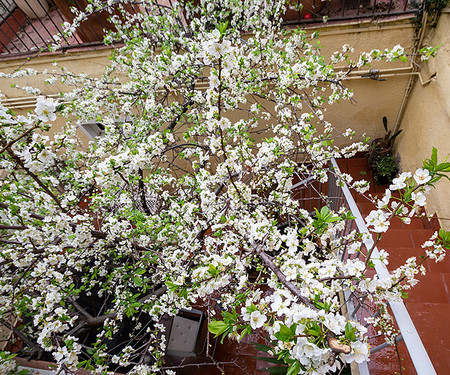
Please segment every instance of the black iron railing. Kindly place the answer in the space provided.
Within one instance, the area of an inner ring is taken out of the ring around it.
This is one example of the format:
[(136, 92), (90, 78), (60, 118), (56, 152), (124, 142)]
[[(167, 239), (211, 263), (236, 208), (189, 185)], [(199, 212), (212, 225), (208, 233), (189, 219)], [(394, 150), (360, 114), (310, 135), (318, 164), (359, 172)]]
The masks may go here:
[[(49, 45), (56, 43), (54, 35), (62, 31), (62, 23), (73, 21), (73, 16), (70, 10), (72, 6), (84, 10), (88, 0), (0, 0), (0, 58), (18, 57), (48, 50)], [(304, 7), (302, 11), (291, 9), (286, 12), (285, 25), (300, 24), (321, 23), (325, 21), (336, 21), (363, 18), (384, 17), (417, 12), (421, 0), (415, 1), (413, 6), (409, 0), (303, 0)], [(104, 30), (114, 28), (108, 20), (110, 13), (106, 12), (93, 14), (85, 21), (81, 25), (73, 36), (63, 39), (63, 49), (100, 45), (103, 43)], [(148, 10), (142, 5), (130, 6), (128, 10), (134, 12), (139, 12)]]

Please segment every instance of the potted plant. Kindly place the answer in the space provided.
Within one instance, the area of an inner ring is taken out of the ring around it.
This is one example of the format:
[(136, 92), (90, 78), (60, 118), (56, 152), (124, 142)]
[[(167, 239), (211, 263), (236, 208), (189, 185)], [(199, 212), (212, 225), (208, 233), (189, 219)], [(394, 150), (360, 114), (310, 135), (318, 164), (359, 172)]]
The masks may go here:
[(393, 134), (391, 130), (388, 130), (387, 119), (385, 115), (383, 118), (383, 124), (385, 131), (385, 136), (382, 138), (377, 138), (372, 141), (369, 150), (368, 155), (368, 159), (369, 165), (373, 168), (377, 162), (380, 157), (392, 155), (393, 145), (396, 138), (403, 130), (399, 130)]
[(391, 183), (393, 178), (396, 176), (399, 171), (398, 163), (395, 157), (390, 155), (385, 155), (378, 158), (375, 162), (372, 169), (373, 169), (374, 179), (378, 184), (383, 185)]
[(293, 0), (289, 2), (288, 7), (284, 16), (285, 21), (298, 21), (304, 19), (309, 19), (313, 16), (318, 16), (320, 11), (322, 10), (325, 5), (325, 1), (319, 0), (303, 0), (295, 1)]

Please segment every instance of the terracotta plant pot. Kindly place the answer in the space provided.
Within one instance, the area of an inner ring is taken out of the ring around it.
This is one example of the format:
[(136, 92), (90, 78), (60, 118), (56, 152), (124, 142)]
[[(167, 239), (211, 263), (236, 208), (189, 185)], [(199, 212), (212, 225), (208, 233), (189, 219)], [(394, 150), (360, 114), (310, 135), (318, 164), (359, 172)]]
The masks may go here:
[(305, 15), (309, 14), (312, 18), (316, 15), (322, 10), (326, 3), (325, 1), (319, 0), (291, 0), (291, 5), (296, 7), (299, 3), (303, 5), (303, 7), (301, 11), (296, 10), (292, 9), (287, 9), (285, 16), (283, 17), (285, 21), (299, 21), (309, 17)]

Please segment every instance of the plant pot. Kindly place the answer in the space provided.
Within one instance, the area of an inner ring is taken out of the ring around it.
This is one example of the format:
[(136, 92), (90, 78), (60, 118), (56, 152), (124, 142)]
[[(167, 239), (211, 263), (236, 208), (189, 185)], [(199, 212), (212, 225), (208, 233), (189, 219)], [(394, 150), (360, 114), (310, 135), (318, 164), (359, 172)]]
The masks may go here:
[(288, 8), (283, 18), (285, 22), (286, 21), (299, 21), (304, 19), (307, 14), (311, 15), (313, 17), (319, 15), (319, 13), (323, 8), (327, 2), (320, 0), (301, 0), (297, 1), (295, 0), (291, 0), (290, 2), (294, 7), (299, 3), (303, 5), (301, 12), (297, 10)]
[(46, 17), (49, 7), (47, 0), (15, 0), (16, 5), (24, 12), (29, 19), (36, 19)]
[(373, 169), (375, 164), (377, 160), (383, 157), (392, 155), (393, 148), (391, 146), (389, 147), (384, 147), (379, 144), (385, 140), (382, 138), (377, 138), (372, 141), (367, 155), (368, 157), (368, 162), (369, 166)]
[(395, 179), (395, 175), (389, 176), (387, 176), (375, 174), (374, 176), (374, 180), (378, 183), (377, 184), (381, 186), (391, 184), (391, 183), (394, 177)]

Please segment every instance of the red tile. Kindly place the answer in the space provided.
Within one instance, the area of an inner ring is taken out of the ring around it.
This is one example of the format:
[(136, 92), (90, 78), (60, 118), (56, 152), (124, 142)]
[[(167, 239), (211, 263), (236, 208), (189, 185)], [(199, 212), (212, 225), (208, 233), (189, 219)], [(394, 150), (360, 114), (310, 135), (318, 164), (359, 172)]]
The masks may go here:
[(450, 335), (449, 312), (449, 304), (435, 303), (408, 303), (407, 307), (411, 317), (432, 362), (436, 370), (439, 375), (447, 375), (450, 368), (450, 352), (449, 339)]
[(423, 230), (427, 228), (425, 228), (421, 218), (412, 218), (411, 221), (411, 223), (407, 225), (405, 223), (405, 228), (407, 228), (411, 230)]
[(427, 272), (442, 273), (450, 273), (450, 255), (447, 254), (443, 261), (439, 262), (435, 262), (434, 260), (428, 259), (426, 261), (426, 266)]
[(422, 244), (428, 240), (433, 235), (434, 231), (431, 229), (420, 229), (416, 230), (411, 230), (412, 236), (413, 246), (416, 247), (421, 247)]
[(406, 303), (450, 303), (450, 297), (448, 291), (447, 285), (441, 273), (430, 273), (424, 276), (418, 274), (417, 278), (420, 282), (410, 290), (408, 292), (409, 297), (406, 301)]
[(403, 229), (391, 229), (381, 235), (382, 237), (379, 243), (379, 247), (386, 249), (390, 253), (396, 248), (400, 247), (407, 248), (414, 247), (413, 245), (411, 231)]
[[(424, 254), (423, 249), (411, 248), (412, 247), (406, 248), (399, 248), (401, 247), (393, 248), (392, 247), (388, 249), (386, 247), (385, 249), (389, 254), (389, 260), (388, 269), (392, 271), (400, 266), (404, 265), (406, 260), (411, 257), (416, 257), (418, 263), (421, 261), (420, 256)], [(382, 249), (381, 245), (378, 249)], [(426, 264), (424, 264), (424, 265), (427, 270)]]

